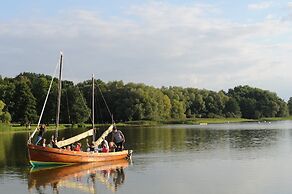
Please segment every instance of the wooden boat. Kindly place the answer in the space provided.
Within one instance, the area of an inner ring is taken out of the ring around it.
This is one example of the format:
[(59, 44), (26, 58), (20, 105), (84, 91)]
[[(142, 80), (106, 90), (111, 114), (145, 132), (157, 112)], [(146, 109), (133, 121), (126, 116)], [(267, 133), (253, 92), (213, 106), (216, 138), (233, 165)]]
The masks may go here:
[(109, 182), (108, 178), (106, 178), (104, 173), (110, 173), (111, 176), (125, 176), (125, 174), (120, 174), (121, 170), (128, 167), (130, 161), (126, 160), (115, 160), (108, 162), (97, 162), (81, 164), (77, 164), (68, 166), (53, 167), (47, 168), (32, 168), (28, 175), (28, 189), (31, 190), (34, 188), (38, 189), (42, 187), (51, 186), (55, 189), (59, 187), (67, 187), (82, 190), (80, 191), (91, 193), (97, 193), (92, 191), (94, 191), (95, 187), (87, 182), (83, 184), (79, 181), (77, 182), (73, 180), (77, 177), (85, 177), (87, 181), (89, 177), (94, 178), (93, 183), (96, 179), (100, 182), (106, 185), (110, 189), (114, 191), (116, 189), (115, 185), (119, 184), (110, 182)]
[[(36, 132), (38, 128), (36, 128), (29, 138), (27, 145), (28, 149), (28, 153), (30, 164), (35, 167), (36, 166), (60, 165), (64, 165), (80, 163), (84, 163), (106, 161), (113, 161), (122, 159), (126, 159), (131, 158), (132, 150), (125, 150), (117, 152), (97, 153), (93, 152), (73, 151), (61, 149), (68, 145), (70, 145), (87, 137), (93, 136), (93, 143), (95, 147), (98, 147), (106, 137), (113, 129), (113, 124), (103, 133), (99, 139), (95, 140), (95, 136), (94, 119), (93, 118), (92, 124), (92, 129), (89, 130), (83, 133), (65, 140), (56, 142), (57, 148), (53, 148), (40, 146), (32, 144), (32, 139)], [(63, 58), (61, 53), (59, 77), (58, 92), (57, 116), (56, 121), (56, 132), (55, 137), (58, 137), (59, 117), (60, 111), (61, 89), (61, 84), (62, 64)], [(51, 87), (53, 80), (52, 79), (47, 95), (40, 117), (38, 122), (38, 126), (39, 126), (46, 103)], [(92, 89), (93, 97), (94, 95), (94, 83), (93, 85)], [(92, 112), (92, 119), (94, 116), (94, 112)], [(94, 106), (94, 99), (91, 105)], [(92, 78), (92, 82), (94, 82), (94, 78)], [(92, 111), (95, 110), (93, 106)]]
[(58, 165), (62, 165), (78, 163), (99, 162), (111, 161), (125, 159), (129, 159), (131, 156), (131, 151), (129, 150), (125, 150), (117, 152), (99, 153), (90, 152), (76, 151), (69, 151), (65, 149), (52, 148), (39, 146), (38, 145), (28, 144), (28, 147), (29, 159), (32, 166), (39, 166)]

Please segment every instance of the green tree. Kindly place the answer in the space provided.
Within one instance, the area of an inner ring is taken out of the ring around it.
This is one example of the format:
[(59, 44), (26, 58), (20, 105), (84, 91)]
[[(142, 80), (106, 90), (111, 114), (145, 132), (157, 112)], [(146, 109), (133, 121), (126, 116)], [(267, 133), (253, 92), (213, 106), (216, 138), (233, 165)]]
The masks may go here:
[(205, 112), (204, 116), (207, 117), (211, 118), (222, 117), (224, 116), (223, 113), (224, 108), (226, 99), (227, 98), (224, 94), (220, 93), (218, 93), (211, 91), (204, 91), (204, 98), (203, 98), (205, 102)]
[(69, 111), (70, 109), (69, 115), (70, 113), (71, 122), (74, 124), (78, 124), (86, 122), (90, 116), (90, 110), (85, 103), (84, 97), (80, 95), (79, 89), (75, 86), (67, 88), (68, 100), (70, 102)]
[(11, 114), (10, 116), (9, 112), (4, 111), (5, 105), (5, 103), (4, 102), (0, 100), (0, 122), (2, 123), (6, 123), (6, 124), (10, 123), (11, 119)]
[(175, 99), (172, 101), (171, 114), (171, 118), (179, 119), (183, 119), (187, 116), (184, 114), (185, 112), (184, 104), (182, 102)]
[(202, 95), (199, 90), (191, 88), (187, 88), (189, 97), (190, 95), (190, 100), (187, 107), (187, 110), (189, 110), (188, 117), (196, 117), (200, 118), (205, 111), (206, 109), (205, 102)]
[(285, 117), (289, 116), (289, 111), (287, 103), (280, 99), (279, 102), (278, 101), (280, 107), (278, 113), (277, 111), (276, 117)]
[(232, 89), (228, 90), (228, 95), (236, 99), (237, 102), (239, 103), (240, 109), (242, 113), (242, 117), (247, 118), (251, 118), (272, 117), (276, 117), (280, 116), (287, 115), (287, 106), (286, 102), (278, 97), (275, 93), (257, 88), (253, 88), (248, 86), (239, 86)]
[(36, 107), (36, 100), (32, 93), (29, 85), (30, 83), (28, 79), (26, 77), (20, 76), (16, 82), (15, 86), (14, 101), (14, 114), (12, 115), (13, 121), (18, 122), (22, 123), (20, 124), (25, 124), (31, 122), (35, 122), (37, 118)]
[(14, 113), (14, 108), (13, 110), (14, 104), (14, 100), (15, 86), (14, 79), (10, 78), (3, 78), (5, 79), (1, 79), (0, 84), (0, 99), (6, 104), (5, 108), (6, 108), (5, 112), (6, 111), (12, 114)]
[(226, 117), (230, 117), (231, 119), (231, 117), (240, 118), (241, 116), (240, 106), (239, 105), (235, 99), (231, 97), (232, 98), (229, 98), (225, 105), (224, 114), (225, 112)]
[[(121, 81), (113, 81), (106, 83), (99, 80), (95, 80), (95, 85), (100, 87), (95, 91), (95, 121), (100, 123), (111, 122), (111, 116), (109, 110), (114, 116), (115, 121), (146, 120), (163, 120), (171, 118), (182, 119), (186, 118), (207, 117), (239, 117), (250, 118), (273, 117), (282, 117), (292, 113), (292, 98), (289, 99), (288, 104), (275, 93), (257, 88), (253, 88), (249, 86), (238, 86), (232, 89), (229, 89), (227, 93), (223, 91), (218, 92), (193, 88), (171, 87), (163, 87), (160, 89), (142, 84), (129, 83), (125, 84)], [(24, 72), (14, 78), (4, 78), (0, 77), (0, 98), (6, 105), (3, 111), (11, 114), (12, 122), (19, 122), (23, 123), (35, 121), (42, 108), (51, 77), (46, 75)], [(60, 122), (65, 123), (70, 121), (75, 123), (90, 122), (88, 115), (92, 99), (92, 80), (87, 80), (74, 86), (73, 82), (64, 80), (62, 89), (61, 112)], [(57, 80), (54, 80), (50, 95), (45, 110), (43, 117), (43, 122), (51, 123), (55, 122), (56, 110), (57, 88)], [(2, 120), (9, 120), (9, 114), (4, 114)], [(80, 94), (81, 92), (86, 101), (85, 106)], [(108, 106), (104, 103), (105, 99)]]
[(288, 101), (288, 105), (289, 115), (292, 115), (292, 97), (290, 97)]
[(32, 93), (36, 98), (36, 109), (38, 114), (40, 114), (43, 107), (44, 102), (48, 91), (50, 82), (43, 76), (41, 76), (37, 79), (34, 79), (34, 80), (31, 85), (32, 85), (31, 88)]

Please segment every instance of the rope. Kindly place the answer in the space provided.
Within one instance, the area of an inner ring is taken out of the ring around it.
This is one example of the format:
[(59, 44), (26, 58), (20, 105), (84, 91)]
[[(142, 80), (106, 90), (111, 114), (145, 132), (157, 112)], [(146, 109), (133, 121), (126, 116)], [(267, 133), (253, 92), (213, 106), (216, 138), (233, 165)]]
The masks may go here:
[(36, 128), (29, 138), (28, 142), (31, 143), (31, 140), (35, 134), (40, 124), (44, 111), (46, 105), (50, 92), (54, 78), (57, 72), (57, 69), (59, 64), (58, 63), (55, 69), (54, 76), (53, 75), (50, 83), (49, 89), (47, 93), (45, 101), (43, 105), (41, 113), (39, 118), (38, 123)]
[(103, 115), (101, 110), (101, 106), (98, 98), (97, 97), (97, 102), (99, 113), (100, 122), (104, 123), (102, 122), (104, 122)]
[(97, 85), (100, 93), (105, 104), (108, 112), (112, 120), (112, 123), (115, 123), (113, 117), (113, 115), (110, 110), (106, 101), (100, 88), (99, 85)]
[[(89, 108), (88, 107), (86, 103), (80, 90), (77, 84), (76, 86), (77, 88), (82, 100), (84, 107), (85, 107)], [(90, 117), (89, 115), (91, 122), (92, 124), (92, 117), (90, 113)]]
[(66, 91), (65, 89), (66, 101), (67, 106), (68, 120), (69, 124), (71, 124), (71, 120), (69, 108), (68, 97), (67, 89)]

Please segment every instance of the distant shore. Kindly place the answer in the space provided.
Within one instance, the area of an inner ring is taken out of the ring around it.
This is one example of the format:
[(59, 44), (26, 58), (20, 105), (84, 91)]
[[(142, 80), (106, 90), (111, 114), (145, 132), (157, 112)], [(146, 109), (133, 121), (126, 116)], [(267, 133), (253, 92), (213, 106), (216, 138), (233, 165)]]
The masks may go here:
[[(264, 121), (268, 122), (277, 121), (292, 120), (292, 116), (288, 117), (281, 117), (267, 118), (255, 119), (233, 118), (205, 118), (183, 119), (178, 120), (156, 121), (150, 121), (146, 120), (136, 121), (131, 121), (119, 123), (116, 123), (116, 125), (121, 127), (125, 126), (138, 127), (149, 127), (163, 125), (173, 124), (200, 125), (217, 124), (232, 123), (255, 122), (264, 122)], [(30, 126), (22, 126), (19, 124), (11, 124), (9, 125), (0, 125), (0, 132), (27, 132), (32, 131), (36, 128), (37, 124), (33, 124)], [(58, 129), (73, 128), (85, 128), (83, 127), (90, 128), (91, 124), (74, 125), (68, 124), (61, 124)], [(53, 130), (55, 130), (55, 126), (54, 124), (50, 124), (46, 127), (48, 131)], [(111, 124), (95, 124), (96, 128), (97, 127), (107, 126)]]

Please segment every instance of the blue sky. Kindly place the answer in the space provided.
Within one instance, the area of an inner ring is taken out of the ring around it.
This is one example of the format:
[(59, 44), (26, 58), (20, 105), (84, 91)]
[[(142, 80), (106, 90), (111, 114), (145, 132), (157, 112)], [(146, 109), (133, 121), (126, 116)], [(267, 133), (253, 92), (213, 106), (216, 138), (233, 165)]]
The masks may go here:
[(52, 74), (58, 59), (59, 50), (63, 50), (65, 59), (64, 78), (77, 82), (88, 79), (92, 73), (104, 81), (119, 80), (126, 82), (140, 82), (158, 87), (165, 86), (177, 86), (203, 88), (214, 90), (225, 90), (240, 85), (248, 85), (277, 92), (280, 97), (287, 99), (292, 95), (292, 75), (290, 77), (292, 56), (292, 1), (275, 0), (267, 1), (234, 1), (220, 0), (190, 1), (175, 0), (163, 1), (120, 0), (112, 1), (82, 0), (18, 1), (13, 0), (1, 2), (0, 11), (0, 55), (1, 75), (12, 77), (24, 71), (29, 71), (39, 73)]

